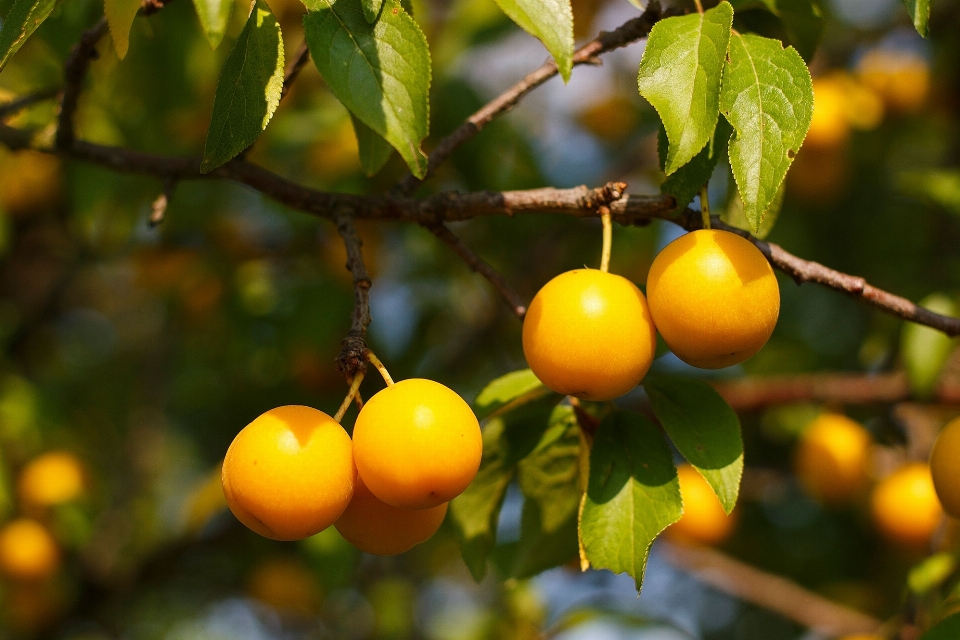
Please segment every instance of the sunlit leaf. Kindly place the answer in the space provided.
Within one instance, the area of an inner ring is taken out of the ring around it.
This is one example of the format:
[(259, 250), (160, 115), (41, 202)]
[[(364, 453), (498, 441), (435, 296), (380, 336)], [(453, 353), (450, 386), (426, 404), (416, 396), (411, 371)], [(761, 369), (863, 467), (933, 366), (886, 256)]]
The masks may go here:
[(734, 11), (728, 2), (721, 2), (718, 6), (705, 12), (673, 17), (658, 22), (651, 31), (640, 65), (638, 80), (639, 92), (658, 112), (665, 128), (669, 144), (665, 162), (665, 173), (669, 176), (696, 156), (712, 138), (718, 119), (721, 82)]
[(574, 46), (573, 15), (570, 0), (496, 0), (498, 4), (511, 19), (527, 32), (541, 40), (556, 62), (560, 74), (565, 82), (569, 80), (572, 69)]
[(192, 0), (204, 33), (211, 48), (216, 49), (221, 43), (225, 33), (234, 4), (231, 0)]
[[(957, 344), (957, 340), (935, 329), (918, 324), (904, 323), (901, 339), (900, 349), (911, 388), (918, 397), (930, 397), (935, 389), (944, 365)], [(935, 293), (920, 301), (920, 306), (939, 314), (950, 316), (957, 316), (960, 310), (952, 299), (942, 294)]]
[(911, 18), (914, 27), (921, 36), (926, 37), (929, 33), (929, 21), (931, 0), (902, 0)]
[(15, 0), (3, 21), (0, 30), (0, 70), (2, 70), (9, 60), (20, 48), (29, 36), (46, 20), (56, 7), (60, 5), (63, 0)]
[(744, 214), (752, 230), (758, 230), (765, 213), (773, 201), (804, 138), (811, 122), (813, 107), (813, 89), (810, 74), (800, 55), (791, 47), (784, 49), (779, 41), (754, 35), (735, 35), (730, 39), (730, 51), (721, 94), (720, 109), (735, 131), (729, 143), (729, 159), (742, 201)]
[[(492, 415), (502, 412), (552, 393), (548, 388), (543, 385), (530, 369), (523, 369), (506, 374), (490, 382), (477, 396), (472, 406), (479, 420), (483, 420)], [(555, 403), (561, 399), (558, 395)]]
[(314, 62), (330, 89), (340, 102), (365, 125), (389, 142), (402, 156), (415, 176), (422, 177), (426, 170), (426, 157), (420, 149), (420, 143), (427, 136), (429, 123), (428, 101), (431, 78), (430, 57), (426, 40), (416, 23), (395, 0), (388, 0), (375, 24), (370, 24), (365, 17), (360, 0), (311, 0), (304, 22), (307, 42)]
[(207, 137), (201, 171), (208, 172), (226, 163), (251, 145), (268, 125), (279, 103), (284, 79), (284, 48), (279, 24), (267, 5), (261, 0), (257, 0), (249, 19), (224, 64), (218, 82), (210, 128)]
[(640, 591), (650, 546), (657, 535), (680, 518), (682, 511), (678, 477), (670, 451), (659, 429), (642, 415), (624, 412), (615, 412), (605, 419), (596, 433), (590, 458), (589, 483), (580, 523), (580, 532), (588, 559), (593, 567), (631, 575)]
[(362, 0), (362, 6), (365, 19), (370, 23), (374, 23), (377, 19), (383, 6), (384, 0)]
[(111, 35), (119, 59), (125, 59), (129, 46), (129, 36), (132, 25), (140, 7), (140, 0), (104, 0), (104, 9)]
[(710, 484), (728, 515), (736, 504), (743, 467), (743, 444), (737, 415), (711, 386), (699, 380), (647, 375), (643, 384), (657, 418), (679, 451)]

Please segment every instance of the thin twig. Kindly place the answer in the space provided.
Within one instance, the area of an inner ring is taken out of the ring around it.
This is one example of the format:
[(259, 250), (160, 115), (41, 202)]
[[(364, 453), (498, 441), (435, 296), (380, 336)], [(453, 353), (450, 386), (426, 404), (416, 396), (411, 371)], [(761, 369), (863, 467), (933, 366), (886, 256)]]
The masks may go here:
[(21, 97), (0, 105), (0, 119), (8, 118), (37, 103), (52, 99), (58, 96), (60, 92), (60, 88), (47, 88)]
[(377, 369), (388, 387), (392, 386), (395, 384), (391, 376), (382, 361), (369, 349), (367, 349), (364, 354), (365, 359)]
[(484, 277), (491, 283), (518, 318), (524, 318), (527, 308), (523, 300), (507, 283), (503, 276), (468, 247), (443, 223), (423, 225), (442, 241), (452, 248), (455, 253), (474, 271)]
[(309, 60), (310, 56), (308, 46), (305, 40), (301, 45), (294, 57), (287, 67), (285, 71), (284, 81), (281, 94), (281, 100), (288, 94), (294, 82), (303, 68)]
[(354, 308), (351, 320), (351, 328), (346, 338), (342, 341), (341, 351), (337, 358), (337, 366), (340, 373), (350, 380), (366, 372), (366, 361), (365, 356), (367, 349), (365, 341), (367, 328), (371, 321), (369, 290), (372, 283), (365, 266), (362, 253), (362, 243), (352, 217), (345, 214), (338, 214), (335, 219), (338, 231), (344, 242), (347, 254), (346, 266), (353, 276), (354, 296)]
[[(437, 167), (447, 160), (456, 149), (474, 137), (491, 121), (510, 110), (527, 94), (559, 73), (555, 62), (551, 59), (478, 110), (455, 130), (440, 141), (430, 154), (426, 174), (421, 180), (409, 173), (394, 189), (394, 195), (408, 195), (413, 193), (421, 183), (432, 175)], [(647, 36), (650, 30), (662, 16), (659, 2), (652, 0), (643, 14), (628, 21), (613, 31), (602, 33), (574, 53), (573, 66), (584, 64), (597, 64), (599, 56), (638, 41)]]
[(604, 272), (608, 272), (612, 246), (612, 227), (610, 211), (608, 207), (604, 206), (599, 208), (599, 213), (601, 217), (602, 225), (602, 246), (600, 266), (600, 271)]
[(106, 17), (102, 17), (97, 23), (83, 33), (67, 59), (64, 69), (64, 85), (55, 143), (57, 148), (62, 150), (72, 148), (75, 138), (74, 119), (87, 71), (91, 61), (97, 57), (96, 45), (107, 32), (108, 28)]
[(358, 396), (360, 384), (362, 383), (364, 376), (364, 372), (358, 372), (353, 378), (350, 384), (349, 390), (341, 405), (333, 417), (336, 422), (340, 423), (349, 407)]
[(712, 548), (691, 546), (662, 541), (658, 544), (660, 548), (674, 565), (689, 572), (702, 582), (747, 602), (766, 608), (817, 632), (832, 637), (859, 634), (877, 633), (883, 625), (880, 621), (868, 615), (833, 602), (782, 577), (765, 572), (726, 555)]

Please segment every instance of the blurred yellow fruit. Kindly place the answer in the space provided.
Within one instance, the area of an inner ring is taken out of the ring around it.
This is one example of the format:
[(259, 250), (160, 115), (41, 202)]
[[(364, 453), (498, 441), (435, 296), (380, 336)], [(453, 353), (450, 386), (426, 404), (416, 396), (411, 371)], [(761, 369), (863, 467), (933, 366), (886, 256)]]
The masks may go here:
[(638, 109), (634, 101), (622, 95), (612, 95), (591, 104), (577, 115), (577, 120), (579, 124), (596, 137), (606, 141), (613, 142), (622, 141), (638, 124)]
[(946, 425), (940, 433), (932, 450), (930, 462), (933, 481), (938, 496), (946, 512), (956, 518), (960, 518), (960, 417)]
[(827, 203), (834, 202), (842, 198), (849, 182), (851, 170), (849, 156), (845, 147), (821, 148), (804, 145), (799, 152), (787, 176), (788, 192), (810, 202), (819, 203)]
[(917, 112), (925, 105), (929, 95), (931, 83), (929, 65), (921, 55), (908, 51), (878, 48), (871, 51), (862, 57), (858, 65), (858, 73), (862, 82), (877, 92), (891, 111), (904, 114)]
[(59, 203), (61, 194), (61, 168), (59, 158), (53, 155), (30, 151), (21, 151), (14, 153), (0, 152), (0, 208), (11, 214), (22, 214), (51, 208)]
[(936, 495), (929, 466), (925, 463), (915, 462), (905, 465), (878, 483), (871, 498), (871, 510), (873, 519), (880, 533), (889, 540), (909, 547), (920, 548), (928, 545), (943, 518), (943, 509)]
[(313, 573), (301, 563), (292, 558), (271, 558), (256, 564), (247, 581), (247, 590), (251, 597), (281, 612), (288, 612), (306, 616), (314, 615), (319, 609), (322, 599), (321, 592)]
[(74, 500), (82, 495), (84, 490), (84, 469), (79, 460), (70, 452), (52, 451), (37, 457), (25, 466), (19, 478), (18, 491), (20, 499), (25, 507), (43, 508)]
[(335, 525), (338, 532), (349, 542), (362, 551), (375, 555), (387, 556), (400, 554), (429, 539), (441, 526), (448, 508), (448, 503), (426, 509), (405, 509), (392, 506), (375, 497), (358, 476), (353, 499)]
[(60, 553), (56, 543), (51, 535), (41, 524), (32, 519), (20, 518), (6, 525), (0, 532), (0, 573), (12, 579), (27, 581), (39, 581), (51, 576), (59, 567)]
[(683, 515), (679, 521), (667, 529), (668, 536), (678, 539), (710, 545), (717, 544), (727, 539), (735, 528), (736, 516), (727, 514), (710, 486), (695, 468), (688, 464), (682, 464), (677, 469), (679, 478), (681, 495), (683, 500)]
[(842, 84), (832, 79), (826, 78), (818, 78), (813, 81), (814, 95), (814, 109), (811, 124), (804, 142), (804, 147), (835, 148), (843, 145), (849, 137), (850, 125), (846, 115), (845, 98)]
[(872, 441), (870, 435), (863, 426), (841, 414), (827, 413), (819, 416), (810, 424), (801, 437), (795, 456), (795, 469), (799, 480), (808, 493), (824, 503), (839, 504), (854, 500), (867, 488), (867, 468), (869, 449)]

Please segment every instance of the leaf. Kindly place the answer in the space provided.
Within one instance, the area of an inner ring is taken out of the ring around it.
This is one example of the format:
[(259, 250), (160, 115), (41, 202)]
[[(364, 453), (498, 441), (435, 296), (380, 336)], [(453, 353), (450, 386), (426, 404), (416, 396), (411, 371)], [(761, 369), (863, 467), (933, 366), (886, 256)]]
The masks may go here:
[(960, 614), (954, 614), (944, 619), (930, 629), (920, 637), (920, 640), (955, 640), (960, 637)]
[(46, 20), (56, 7), (61, 4), (63, 0), (15, 0), (0, 27), (0, 71), (19, 49), (30, 35)]
[(234, 4), (231, 0), (193, 0), (194, 7), (206, 38), (212, 50), (218, 48), (224, 37)]
[(952, 553), (939, 553), (925, 559), (910, 570), (907, 577), (907, 585), (914, 594), (922, 596), (932, 592), (942, 586), (956, 571), (958, 562), (957, 558)]
[[(506, 374), (490, 382), (477, 396), (472, 406), (479, 420), (483, 420), (549, 394), (553, 393), (539, 381), (530, 369), (523, 369)], [(555, 404), (561, 399), (558, 394)]]
[[(778, 218), (784, 199), (786, 187), (786, 182), (782, 182), (773, 200), (764, 213), (759, 229), (752, 234), (759, 239), (765, 239), (772, 230)], [(721, 218), (725, 223), (738, 228), (746, 228), (749, 224), (744, 213), (743, 202), (738, 193), (734, 191), (727, 206), (726, 210), (722, 213)]]
[(615, 412), (605, 419), (597, 431), (590, 457), (589, 483), (580, 523), (580, 532), (587, 556), (594, 568), (606, 568), (618, 573), (626, 572), (634, 577), (638, 592), (641, 587), (650, 546), (657, 535), (680, 518), (682, 510), (678, 477), (669, 448), (655, 425), (639, 414)]
[(279, 103), (284, 77), (284, 48), (279, 24), (263, 0), (257, 0), (244, 28), (225, 62), (218, 81), (210, 127), (207, 137), (201, 169), (201, 173), (207, 173), (226, 163), (252, 144), (269, 123)]
[(765, 9), (779, 18), (785, 32), (791, 43), (798, 51), (804, 60), (808, 61), (812, 58), (821, 39), (824, 27), (823, 11), (816, 0), (731, 0), (735, 12), (757, 8)]
[(930, 6), (931, 0), (901, 0), (906, 8), (917, 31), (922, 37), (927, 37), (929, 33), (928, 25), (930, 13)]
[(639, 93), (657, 110), (664, 125), (669, 142), (664, 171), (669, 176), (696, 156), (712, 137), (717, 123), (722, 74), (732, 25), (733, 11), (729, 2), (721, 2), (718, 6), (705, 12), (669, 18), (658, 22), (651, 31), (640, 65), (638, 80)]
[(813, 103), (812, 81), (805, 63), (793, 47), (784, 49), (779, 41), (752, 35), (735, 35), (731, 38), (729, 58), (725, 72), (720, 107), (722, 112), (735, 131), (730, 141), (728, 151), (730, 163), (744, 207), (744, 213), (752, 231), (758, 231), (765, 212), (773, 201), (790, 165), (806, 134), (812, 117)]
[[(732, 129), (726, 121), (722, 119), (718, 121), (712, 140), (689, 162), (681, 167), (664, 181), (660, 186), (661, 193), (673, 196), (677, 205), (676, 210), (682, 210), (688, 206), (701, 189), (709, 180), (720, 158), (726, 154), (727, 145)], [(658, 150), (662, 170), (664, 166), (668, 144), (665, 131), (661, 127), (658, 139)]]
[(736, 504), (743, 467), (743, 446), (738, 416), (711, 386), (699, 380), (659, 376), (646, 376), (644, 386), (655, 415), (679, 451), (710, 484), (728, 515)]
[(129, 35), (134, 20), (140, 7), (140, 0), (104, 0), (104, 10), (108, 25), (117, 55), (121, 60), (125, 58), (129, 48)]
[(375, 23), (383, 6), (384, 0), (362, 0), (362, 7), (364, 16), (368, 23)]
[(395, 0), (389, 0), (374, 25), (367, 23), (359, 0), (312, 0), (307, 4), (310, 10), (304, 20), (306, 38), (314, 63), (336, 98), (364, 124), (389, 142), (402, 156), (415, 176), (424, 177), (428, 160), (420, 149), (420, 143), (427, 136), (429, 124), (428, 98), (431, 79), (430, 57), (426, 40), (416, 23)]
[(486, 560), (496, 544), (496, 529), (499, 512), (507, 489), (515, 474), (518, 462), (531, 452), (548, 426), (556, 400), (549, 396), (509, 412), (488, 422), (483, 431), (483, 456), (478, 474), (466, 490), (450, 503), (450, 516), (459, 534), (462, 555), (473, 577), (479, 582), (486, 572)]
[(568, 82), (572, 71), (574, 46), (573, 14), (570, 0), (496, 0), (501, 9), (518, 25), (527, 32), (540, 40), (555, 59), (559, 72), (564, 82)]
[(374, 175), (380, 171), (389, 159), (393, 151), (392, 146), (375, 132), (358, 120), (352, 113), (351, 118), (357, 140), (360, 163), (365, 175), (369, 177)]
[[(578, 482), (580, 443), (580, 429), (572, 407), (562, 406), (555, 408), (550, 418), (550, 426), (534, 450), (520, 462), (518, 476), (520, 488), (528, 500), (538, 506), (538, 524), (545, 533), (552, 533), (577, 513), (580, 496)], [(576, 540), (576, 533), (574, 528), (574, 544)]]
[[(900, 348), (911, 389), (919, 398), (927, 398), (932, 395), (939, 380), (941, 371), (957, 343), (956, 340), (935, 329), (914, 323), (905, 323), (902, 331)], [(928, 296), (919, 302), (920, 306), (942, 315), (955, 316), (960, 312), (953, 300), (942, 294), (936, 293)]]

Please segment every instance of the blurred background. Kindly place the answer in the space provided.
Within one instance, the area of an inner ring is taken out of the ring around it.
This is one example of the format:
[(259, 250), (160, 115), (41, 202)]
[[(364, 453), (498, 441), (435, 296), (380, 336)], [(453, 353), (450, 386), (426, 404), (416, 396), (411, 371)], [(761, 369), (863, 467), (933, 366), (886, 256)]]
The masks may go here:
[[(654, 547), (643, 595), (638, 600), (631, 578), (565, 566), (522, 580), (493, 572), (479, 585), (469, 577), (450, 526), (402, 557), (380, 558), (358, 554), (332, 529), (296, 544), (267, 541), (244, 529), (224, 507), (218, 467), (233, 436), (260, 413), (282, 404), (307, 404), (332, 414), (347, 390), (333, 363), (351, 319), (352, 293), (345, 252), (333, 224), (282, 208), (245, 187), (208, 180), (176, 184), (163, 224), (150, 228), (151, 204), (164, 187), (157, 179), (124, 175), (38, 153), (0, 152), (0, 520), (20, 526), (0, 531), (0, 544), (40, 550), (34, 572), (8, 570), (0, 583), (0, 638), (142, 639), (403, 638), (462, 640), (493, 638), (781, 640), (820, 637), (781, 616), (702, 585)], [(787, 180), (782, 212), (764, 231), (787, 250), (953, 314), (960, 286), (960, 3), (934, 1), (930, 38), (920, 39), (898, 0), (826, 1), (822, 45), (810, 63), (815, 78), (816, 120)], [(952, 555), (924, 556), (949, 547), (950, 534), (941, 524), (916, 545), (882, 534), (869, 512), (866, 489), (837, 505), (803, 484), (794, 471), (796, 451), (811, 420), (825, 412), (846, 413), (868, 433), (868, 485), (926, 450), (909, 439), (929, 437), (960, 408), (916, 400), (897, 404), (765, 406), (741, 413), (748, 469), (734, 525), (710, 541), (732, 556), (883, 620), (920, 608), (924, 590), (956, 569)], [(568, 85), (553, 79), (459, 150), (422, 192), (628, 183), (632, 193), (657, 193), (656, 114), (636, 93), (636, 73), (644, 46), (637, 44), (605, 56), (603, 67), (578, 67)], [(373, 278), (370, 345), (398, 379), (429, 376), (471, 400), (488, 380), (524, 366), (519, 323), (490, 287), (427, 231), (414, 225), (361, 223), (365, 257)], [(202, 151), (220, 67), (243, 23), (246, 3), (238, 1), (224, 47), (210, 51), (190, 2), (173, 2), (155, 17), (134, 21), (130, 54), (121, 62), (104, 39), (79, 109), (78, 132), (82, 139), (169, 155), (197, 155)], [(742, 366), (720, 372), (721, 378), (835, 372), (878, 374), (907, 368), (918, 400), (960, 369), (953, 342), (927, 333), (905, 332), (902, 323), (836, 292), (783, 279), (780, 323), (765, 350)], [(545, 60), (541, 44), (515, 27), (490, 0), (414, 0), (414, 11), (431, 44), (434, 74), (430, 146), (478, 107)], [(362, 175), (348, 115), (309, 64), (248, 158), (315, 188), (360, 193), (382, 193), (406, 173), (398, 156), (374, 179)], [(532, 215), (451, 225), (527, 299), (559, 271), (599, 263), (600, 221)], [(96, 0), (69, 0), (33, 36), (0, 76), (0, 102), (61, 83), (63, 62), (78, 37), (103, 11)], [(642, 285), (655, 252), (681, 231), (667, 222), (615, 230), (611, 270)], [(627, 0), (573, 0), (578, 43), (639, 14)], [(267, 0), (282, 24), (289, 59), (302, 41), (302, 5), (295, 0)], [(713, 209), (737, 223), (728, 169), (720, 165), (709, 188)], [(9, 125), (52, 130), (57, 107), (45, 102), (8, 119)], [(521, 494), (511, 491), (499, 523), (500, 542), (518, 537)], [(782, 26), (758, 8), (737, 13), (743, 24), (775, 34)], [(654, 367), (701, 376), (666, 352)], [(621, 401), (626, 407), (644, 403), (640, 392)]]

